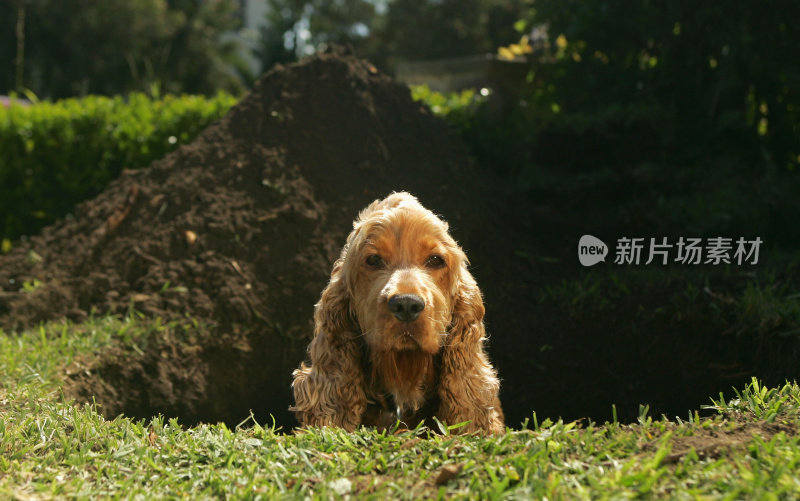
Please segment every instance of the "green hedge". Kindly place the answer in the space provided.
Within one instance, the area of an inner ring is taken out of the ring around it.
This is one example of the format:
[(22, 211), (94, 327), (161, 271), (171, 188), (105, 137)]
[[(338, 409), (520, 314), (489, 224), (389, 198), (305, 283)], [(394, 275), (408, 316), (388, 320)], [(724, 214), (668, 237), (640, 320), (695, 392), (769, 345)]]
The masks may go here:
[(124, 169), (143, 167), (192, 139), (213, 121), (225, 114), (236, 101), (233, 96), (221, 93), (212, 98), (197, 96), (168, 96), (155, 100), (142, 94), (111, 98), (98, 96), (39, 103), (28, 106), (15, 104), (7, 108), (0, 107), (0, 238), (8, 248), (8, 241), (38, 231), (44, 226), (69, 213), (77, 203), (97, 194)]

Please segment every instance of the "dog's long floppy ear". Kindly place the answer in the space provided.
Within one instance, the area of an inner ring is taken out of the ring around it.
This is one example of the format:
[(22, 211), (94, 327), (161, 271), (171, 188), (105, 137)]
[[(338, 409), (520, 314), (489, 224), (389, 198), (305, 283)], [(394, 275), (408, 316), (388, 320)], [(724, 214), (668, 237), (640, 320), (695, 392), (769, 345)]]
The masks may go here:
[(474, 279), (467, 269), (467, 264), (465, 260), (460, 266), (454, 297), (453, 313), (442, 355), (442, 365), (438, 392), (441, 402), (438, 417), (451, 425), (467, 421), (471, 422), (459, 431), (479, 431), (491, 433), (504, 433), (504, 418), (499, 399), (499, 380), (484, 351), (485, 331), (483, 320), (485, 311), (481, 293)]
[(355, 328), (354, 323), (351, 319), (351, 299), (347, 284), (347, 278), (343, 270), (347, 246), (341, 256), (334, 264), (329, 283), (322, 292), (320, 300), (315, 306), (314, 316), (315, 324), (315, 335), (321, 332), (331, 339), (338, 337), (340, 333), (344, 333)]
[(295, 412), (299, 422), (305, 426), (339, 426), (351, 431), (359, 425), (366, 407), (365, 380), (361, 365), (362, 349), (359, 339), (359, 329), (350, 312), (350, 295), (345, 274), (345, 256), (349, 247), (345, 247), (339, 260), (335, 263), (330, 280), (315, 308), (315, 328), (314, 337), (309, 347), (311, 365), (302, 364), (293, 374), (294, 380), (292, 386), (296, 404), (289, 409)]

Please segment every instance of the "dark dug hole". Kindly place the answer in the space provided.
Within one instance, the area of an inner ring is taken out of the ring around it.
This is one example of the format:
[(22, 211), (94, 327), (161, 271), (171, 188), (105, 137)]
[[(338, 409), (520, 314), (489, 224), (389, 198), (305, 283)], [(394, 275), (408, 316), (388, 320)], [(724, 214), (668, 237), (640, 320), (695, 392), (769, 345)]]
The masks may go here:
[[(509, 425), (516, 426), (535, 410), (541, 416), (609, 420), (615, 402), (621, 419), (634, 419), (640, 403), (651, 403), (651, 413), (681, 414), (706, 402), (709, 396), (747, 379), (724, 379), (708, 365), (714, 342), (698, 342), (696, 330), (706, 328), (701, 318), (681, 325), (647, 324), (635, 337), (617, 327), (626, 322), (622, 313), (575, 322), (562, 308), (538, 301), (543, 287), (579, 273), (573, 249), (583, 229), (560, 214), (559, 201), (538, 201), (496, 180), (490, 170), (472, 165), (463, 147), (446, 126), (410, 98), (409, 90), (352, 56), (331, 52), (269, 72), (227, 116), (207, 129), (193, 142), (147, 168), (123, 175), (96, 198), (79, 206), (73, 219), (57, 223), (0, 259), (0, 325), (9, 330), (57, 318), (83, 319), (92, 311), (126, 314), (131, 307), (149, 317), (174, 318), (179, 325), (152, 335), (140, 353), (119, 346), (66, 368), (67, 393), (82, 401), (97, 400), (106, 416), (177, 416), (185, 425), (202, 421), (239, 423), (253, 411), (258, 422), (268, 422), (270, 413), (285, 430), (296, 423), (286, 409), (291, 404), (290, 373), (305, 356), (313, 309), (356, 214), (368, 203), (393, 191), (408, 190), (449, 222), (453, 234), (466, 250), (486, 300), (491, 355), (503, 380), (502, 397)], [(211, 328), (184, 328), (185, 317), (198, 319)], [(21, 292), (21, 284), (37, 280), (43, 284), (31, 292)], [(560, 257), (557, 263), (532, 259), (538, 255)]]

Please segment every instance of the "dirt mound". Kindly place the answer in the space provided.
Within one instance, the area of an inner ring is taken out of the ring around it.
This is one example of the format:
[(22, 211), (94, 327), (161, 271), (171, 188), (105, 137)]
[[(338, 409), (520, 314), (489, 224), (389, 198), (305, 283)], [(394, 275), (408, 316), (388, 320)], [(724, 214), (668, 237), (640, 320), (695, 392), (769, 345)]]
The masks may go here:
[[(411, 99), (408, 89), (376, 71), (370, 64), (344, 54), (331, 52), (269, 72), (227, 116), (203, 132), (197, 139), (146, 169), (127, 172), (96, 198), (77, 207), (74, 217), (53, 225), (0, 260), (0, 325), (9, 330), (64, 316), (80, 321), (93, 311), (124, 313), (132, 308), (149, 316), (190, 316), (215, 325), (213, 340), (198, 341), (197, 349), (169, 348), (170, 356), (162, 356), (170, 340), (163, 340), (142, 360), (123, 360), (110, 356), (88, 376), (80, 372), (76, 393), (81, 396), (109, 394), (104, 404), (109, 413), (124, 411), (130, 415), (151, 410), (210, 419), (237, 420), (253, 407), (280, 415), (289, 403), (289, 373), (302, 357), (311, 328), (312, 310), (357, 211), (373, 200), (395, 190), (410, 190), (434, 211), (445, 214), (458, 233), (466, 216), (480, 212), (473, 202), (467, 203), (470, 164), (461, 145), (440, 121)], [(137, 378), (165, 388), (160, 403), (151, 405), (131, 392), (114, 390)], [(208, 380), (227, 378), (231, 386), (252, 388), (248, 399), (241, 391), (214, 391)], [(210, 393), (223, 394), (213, 406), (228, 410), (221, 413), (208, 410)], [(190, 395), (174, 391), (177, 379), (184, 386), (196, 385)], [(194, 377), (180, 368), (195, 365)]]
[[(410, 99), (408, 90), (380, 74), (366, 62), (326, 53), (298, 65), (273, 70), (223, 119), (209, 128), (196, 140), (146, 169), (128, 172), (95, 199), (77, 207), (75, 217), (46, 229), (42, 235), (2, 259), (0, 308), (2, 327), (15, 328), (65, 315), (80, 319), (92, 309), (124, 313), (131, 305), (148, 314), (170, 315), (178, 311), (228, 325), (290, 315), (290, 335), (305, 328), (294, 321), (308, 316), (308, 297), (294, 297), (306, 291), (316, 298), (355, 213), (368, 202), (393, 190), (408, 189), (451, 219), (465, 208), (451, 200), (469, 163), (462, 149), (439, 121)], [(21, 285), (33, 282), (32, 291), (20, 292)]]

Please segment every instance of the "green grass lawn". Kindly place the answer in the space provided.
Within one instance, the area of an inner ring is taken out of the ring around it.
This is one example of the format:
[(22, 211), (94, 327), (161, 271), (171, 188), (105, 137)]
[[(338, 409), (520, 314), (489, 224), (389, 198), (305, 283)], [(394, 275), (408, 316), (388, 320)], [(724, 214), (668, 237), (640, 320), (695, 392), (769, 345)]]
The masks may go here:
[(800, 497), (800, 387), (764, 388), (755, 380), (745, 388), (709, 402), (717, 415), (702, 419), (696, 414), (675, 421), (651, 418), (643, 407), (638, 424), (556, 422), (532, 418), (499, 438), (430, 433), (425, 429), (379, 433), (365, 428), (350, 434), (337, 429), (319, 429), (289, 435), (249, 419), (234, 430), (219, 424), (184, 428), (177, 421), (156, 417), (149, 422), (121, 417), (107, 421), (94, 406), (66, 402), (60, 390), (62, 376), (76, 357), (86, 357), (121, 338), (131, 340), (147, 330), (146, 321), (105, 318), (79, 325), (53, 324), (19, 334), (0, 334), (0, 499), (129, 498), (196, 498), (223, 497), (252, 499), (320, 497), (325, 499), (352, 496), (368, 498), (475, 498), (620, 499), (637, 497), (687, 499), (784, 499)]

